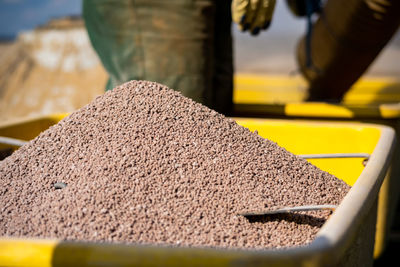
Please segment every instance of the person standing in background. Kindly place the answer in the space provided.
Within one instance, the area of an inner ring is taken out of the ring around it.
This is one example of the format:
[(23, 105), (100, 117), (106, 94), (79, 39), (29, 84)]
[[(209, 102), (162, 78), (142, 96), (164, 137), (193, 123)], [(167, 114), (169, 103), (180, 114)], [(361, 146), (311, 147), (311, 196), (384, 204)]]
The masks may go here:
[(147, 80), (161, 83), (179, 91), (184, 95), (225, 114), (230, 114), (232, 107), (233, 77), (233, 59), (230, 6), (232, 2), (225, 0), (218, 1), (208, 0), (173, 0), (169, 1), (155, 0), (83, 0), (83, 15), (90, 39), (93, 45), (110, 77), (106, 89), (110, 90), (116, 86), (130, 80)]
[[(179, 91), (184, 95), (228, 116), (232, 113), (233, 81), (233, 51), (231, 27), (232, 21), (238, 24), (239, 29), (258, 35), (260, 31), (268, 29), (271, 22), (276, 0), (173, 0), (169, 1), (153, 0), (83, 0), (83, 17), (92, 44), (110, 77), (107, 86), (107, 90), (130, 80), (147, 80), (159, 82)], [(308, 31), (298, 44), (297, 53), (297, 61), (302, 74), (309, 83), (309, 101), (330, 101), (339, 102), (354, 83), (358, 80), (398, 29), (400, 22), (400, 0), (327, 0), (323, 7), (320, 0), (287, 0), (288, 7), (297, 17), (307, 17)], [(316, 22), (312, 21), (313, 13), (318, 15)]]
[(120, 84), (130, 80), (147, 80), (159, 82), (179, 91), (184, 95), (228, 116), (232, 112), (233, 84), (233, 51), (231, 27), (232, 22), (231, 9), (236, 17), (240, 17), (242, 30), (249, 30), (255, 35), (262, 29), (268, 28), (276, 0), (240, 0), (233, 3), (229, 0), (172, 0), (168, 1), (156, 0), (83, 0), (83, 16), (90, 40), (110, 77), (106, 89), (109, 90)]

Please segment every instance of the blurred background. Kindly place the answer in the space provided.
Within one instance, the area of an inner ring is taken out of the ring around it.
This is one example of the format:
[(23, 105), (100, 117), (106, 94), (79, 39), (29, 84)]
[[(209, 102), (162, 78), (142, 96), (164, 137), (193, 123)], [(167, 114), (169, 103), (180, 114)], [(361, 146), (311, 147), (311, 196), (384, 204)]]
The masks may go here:
[[(0, 122), (20, 117), (43, 115), (62, 112), (70, 112), (90, 102), (95, 96), (103, 93), (107, 78), (106, 74), (96, 54), (91, 47), (81, 16), (81, 0), (0, 0)], [(290, 13), (284, 1), (278, 1), (270, 29), (256, 37), (251, 36), (247, 33), (241, 33), (233, 24), (234, 40), (234, 60), (236, 74), (279, 75), (285, 76), (299, 84), (300, 91), (304, 85), (295, 60), (295, 48), (298, 40), (306, 31), (306, 21), (295, 17)], [(400, 34), (398, 33), (370, 67), (365, 76), (399, 77), (400, 67)]]

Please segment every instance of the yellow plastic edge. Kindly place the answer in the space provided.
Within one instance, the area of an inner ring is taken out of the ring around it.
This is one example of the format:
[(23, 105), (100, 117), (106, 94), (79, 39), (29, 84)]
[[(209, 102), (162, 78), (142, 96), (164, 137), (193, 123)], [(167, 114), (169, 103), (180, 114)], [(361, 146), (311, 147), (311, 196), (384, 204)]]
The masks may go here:
[(44, 266), (42, 267), (52, 266), (52, 256), (56, 246), (58, 242), (55, 240), (36, 240), (22, 239), (4, 238), (0, 238), (0, 266)]

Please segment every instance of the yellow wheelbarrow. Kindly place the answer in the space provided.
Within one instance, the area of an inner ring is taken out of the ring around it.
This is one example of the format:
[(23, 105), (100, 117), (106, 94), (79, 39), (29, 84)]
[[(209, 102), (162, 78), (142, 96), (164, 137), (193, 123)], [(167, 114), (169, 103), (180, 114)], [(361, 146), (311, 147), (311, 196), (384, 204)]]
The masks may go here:
[[(294, 247), (282, 250), (239, 250), (192, 248), (181, 248), (103, 243), (73, 242), (51, 239), (21, 239), (9, 237), (0, 237), (0, 266), (155, 266), (201, 266), (205, 265), (212, 266), (250, 265), (255, 266), (267, 265), (280, 266), (325, 266), (329, 265), (352, 266), (372, 266), (378, 197), (378, 193), (387, 173), (395, 145), (395, 133), (390, 127), (371, 124), (278, 120), (247, 118), (238, 118), (236, 122), (252, 130), (257, 130), (260, 135), (276, 142), (291, 152), (307, 158), (316, 165), (342, 179), (353, 187), (320, 230), (315, 239), (309, 244), (302, 247)], [(64, 115), (51, 116), (18, 121), (0, 126), (0, 136), (22, 140), (29, 140), (60, 120)], [(338, 158), (331, 155), (343, 155)], [(11, 146), (3, 145), (3, 149)]]

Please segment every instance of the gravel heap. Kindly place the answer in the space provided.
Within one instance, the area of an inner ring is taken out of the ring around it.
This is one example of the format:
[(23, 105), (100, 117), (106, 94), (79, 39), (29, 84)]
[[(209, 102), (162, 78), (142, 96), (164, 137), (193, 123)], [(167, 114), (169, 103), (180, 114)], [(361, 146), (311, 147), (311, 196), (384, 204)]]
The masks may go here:
[(258, 211), (266, 208), (310, 204), (339, 204), (350, 188), (342, 181), (292, 154), (272, 141), (267, 140), (239, 125), (233, 120), (203, 106), (160, 84), (144, 81), (130, 81), (97, 98), (91, 103), (54, 125), (0, 163), (0, 235), (18, 237), (57, 238), (68, 240), (104, 241), (145, 244), (158, 244), (178, 246), (197, 246), (231, 248), (275, 248), (304, 245), (312, 240), (329, 215), (329, 212), (311, 212), (265, 217), (245, 218), (236, 214), (246, 211)]

